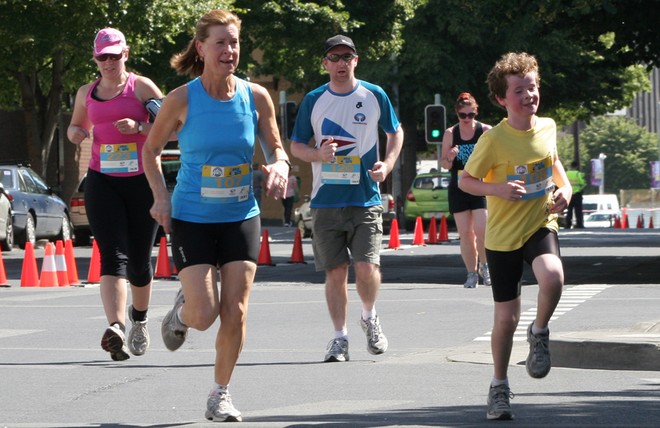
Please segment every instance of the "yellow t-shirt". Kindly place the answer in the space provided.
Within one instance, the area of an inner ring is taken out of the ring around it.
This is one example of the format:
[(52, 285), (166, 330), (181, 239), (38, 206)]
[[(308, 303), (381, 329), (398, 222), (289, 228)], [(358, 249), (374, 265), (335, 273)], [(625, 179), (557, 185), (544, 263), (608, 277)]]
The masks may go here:
[(535, 127), (527, 131), (520, 131), (510, 126), (506, 119), (481, 136), (465, 168), (470, 175), (490, 183), (500, 183), (515, 180), (525, 180), (526, 194), (521, 200), (513, 201), (494, 196), (487, 196), (488, 221), (486, 230), (485, 245), (487, 249), (498, 251), (513, 251), (522, 247), (527, 240), (543, 226), (558, 232), (557, 215), (549, 213), (554, 185), (552, 178), (552, 166), (557, 159), (556, 140), (556, 124), (552, 118), (537, 118)]

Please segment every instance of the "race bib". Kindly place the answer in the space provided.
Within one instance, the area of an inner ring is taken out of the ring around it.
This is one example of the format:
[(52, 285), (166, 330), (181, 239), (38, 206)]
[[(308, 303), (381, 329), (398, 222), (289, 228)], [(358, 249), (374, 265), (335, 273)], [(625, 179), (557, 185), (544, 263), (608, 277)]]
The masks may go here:
[(241, 202), (247, 200), (250, 192), (251, 180), (250, 168), (248, 164), (244, 163), (236, 166), (219, 166), (203, 165), (202, 170), (201, 201), (205, 203), (219, 204)]
[(336, 156), (331, 162), (323, 162), (321, 166), (321, 180), (323, 184), (356, 185), (360, 183), (360, 156)]
[(549, 156), (543, 160), (521, 165), (509, 165), (507, 168), (507, 181), (519, 180), (524, 181), (524, 185), (526, 192), (522, 197), (523, 200), (530, 200), (545, 196), (553, 190), (554, 184), (552, 180), (552, 158)]
[(100, 168), (102, 173), (128, 173), (137, 172), (139, 169), (139, 163), (138, 158), (137, 143), (124, 143), (122, 144), (102, 144), (100, 148)]

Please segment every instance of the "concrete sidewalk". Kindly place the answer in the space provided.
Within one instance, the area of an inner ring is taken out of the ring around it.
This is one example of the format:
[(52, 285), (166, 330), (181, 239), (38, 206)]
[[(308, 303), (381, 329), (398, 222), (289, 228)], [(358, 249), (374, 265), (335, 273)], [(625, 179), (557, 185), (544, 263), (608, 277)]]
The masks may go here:
[[(550, 346), (553, 367), (560, 367), (586, 369), (656, 371), (660, 371), (660, 320), (657, 308), (659, 300), (654, 291), (657, 285), (639, 286), (628, 285), (624, 287), (635, 287), (641, 295), (634, 298), (634, 306), (616, 305), (622, 316), (617, 316), (612, 308), (612, 302), (619, 300), (618, 295), (622, 293), (627, 295), (631, 291), (621, 286), (580, 285), (566, 288), (549, 326), (551, 331)], [(511, 365), (524, 365), (529, 351), (529, 346), (526, 340), (526, 329), (535, 314), (535, 308), (521, 314), (521, 319), (514, 340), (514, 345), (511, 358)], [(581, 304), (590, 306), (590, 311), (603, 319), (593, 318), (589, 323), (589, 317), (584, 318), (585, 321), (573, 321), (572, 330), (561, 324), (561, 312), (564, 307), (571, 306), (572, 299), (585, 297), (591, 288), (593, 295), (581, 300)], [(457, 350), (450, 358), (450, 361), (492, 364), (491, 346), (485, 347), (478, 342)]]

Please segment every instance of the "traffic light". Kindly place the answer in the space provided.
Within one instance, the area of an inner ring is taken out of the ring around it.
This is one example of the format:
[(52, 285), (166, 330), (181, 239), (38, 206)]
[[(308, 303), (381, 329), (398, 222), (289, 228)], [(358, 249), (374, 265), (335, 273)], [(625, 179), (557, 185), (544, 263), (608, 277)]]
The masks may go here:
[(443, 134), (446, 128), (446, 111), (444, 105), (427, 105), (425, 108), (425, 134), (426, 142), (430, 144), (438, 144), (442, 142)]
[(288, 140), (291, 138), (293, 130), (295, 123), (297, 112), (297, 107), (295, 102), (291, 101), (287, 101), (287, 102), (283, 104), (282, 121), (281, 120), (283, 136), (284, 134)]

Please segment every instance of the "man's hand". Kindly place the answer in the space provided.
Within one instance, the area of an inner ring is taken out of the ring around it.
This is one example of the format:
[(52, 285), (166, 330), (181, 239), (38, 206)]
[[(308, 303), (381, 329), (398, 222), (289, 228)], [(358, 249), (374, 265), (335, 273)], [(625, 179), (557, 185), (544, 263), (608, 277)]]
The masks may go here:
[(372, 169), (368, 170), (368, 173), (372, 180), (376, 182), (384, 182), (390, 172), (387, 164), (380, 161), (375, 163)]

